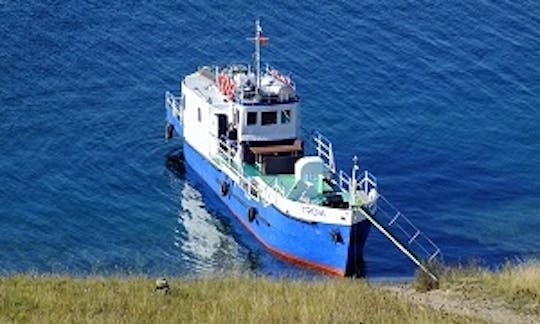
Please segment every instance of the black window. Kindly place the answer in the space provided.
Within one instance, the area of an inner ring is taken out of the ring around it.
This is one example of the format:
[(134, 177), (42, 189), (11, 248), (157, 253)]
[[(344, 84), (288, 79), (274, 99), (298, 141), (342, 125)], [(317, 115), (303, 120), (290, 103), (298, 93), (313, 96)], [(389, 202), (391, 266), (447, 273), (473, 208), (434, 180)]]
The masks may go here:
[(257, 124), (257, 112), (248, 112), (247, 115), (247, 125), (252, 125)]
[(263, 125), (276, 124), (277, 122), (277, 112), (275, 111), (271, 111), (273, 112), (262, 112), (262, 117), (261, 124)]
[(201, 108), (199, 107), (197, 112), (198, 114), (198, 120), (200, 123), (202, 119), (201, 116)]

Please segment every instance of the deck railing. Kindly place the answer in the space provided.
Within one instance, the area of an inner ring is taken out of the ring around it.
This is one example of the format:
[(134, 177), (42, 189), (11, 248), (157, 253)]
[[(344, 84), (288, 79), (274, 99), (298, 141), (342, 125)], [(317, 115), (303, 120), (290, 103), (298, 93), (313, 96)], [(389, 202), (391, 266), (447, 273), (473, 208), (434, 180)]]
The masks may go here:
[(174, 114), (178, 117), (181, 117), (182, 105), (181, 100), (182, 102), (181, 96), (176, 96), (171, 93), (172, 92), (166, 91), (165, 94), (165, 106), (170, 109), (171, 109)]
[(333, 175), (338, 179), (333, 179), (333, 183), (337, 185), (340, 189), (340, 190), (344, 192), (348, 192), (350, 187), (351, 181), (351, 180), (350, 176), (341, 170), (336, 174)]
[(272, 186), (274, 189), (284, 197), (288, 196), (288, 193), (287, 193), (284, 185), (279, 181), (278, 177), (276, 177)]
[(261, 192), (259, 187), (255, 181), (245, 176), (242, 165), (234, 162), (234, 159), (237, 153), (237, 149), (230, 144), (226, 138), (216, 138), (218, 142), (218, 157), (224, 162), (226, 167), (231, 171), (238, 177), (240, 186), (242, 187), (248, 196), (257, 201), (259, 201), (261, 197)]
[(377, 187), (377, 183), (376, 179), (369, 171), (365, 170), (364, 172), (364, 176), (362, 178), (358, 183), (358, 185), (359, 189), (363, 191), (366, 195), (368, 195), (371, 189), (376, 189)]
[(333, 173), (337, 172), (336, 171), (332, 145), (331, 141), (329, 140), (317, 131), (312, 132), (312, 138), (315, 144), (316, 151), (318, 156), (322, 159), (326, 167)]

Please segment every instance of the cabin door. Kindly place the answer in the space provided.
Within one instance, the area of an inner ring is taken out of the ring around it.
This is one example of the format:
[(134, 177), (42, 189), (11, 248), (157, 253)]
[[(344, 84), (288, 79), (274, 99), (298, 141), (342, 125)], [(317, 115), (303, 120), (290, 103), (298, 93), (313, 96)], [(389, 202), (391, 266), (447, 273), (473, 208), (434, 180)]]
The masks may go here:
[(219, 146), (219, 140), (226, 136), (227, 132), (228, 124), (228, 120), (227, 115), (223, 114), (213, 114), (213, 118), (211, 119), (210, 132), (211, 136), (210, 147), (210, 154), (217, 154)]
[(222, 137), (226, 136), (228, 128), (228, 119), (227, 115), (223, 114), (217, 114), (215, 115), (217, 118), (217, 134), (218, 138), (222, 138)]

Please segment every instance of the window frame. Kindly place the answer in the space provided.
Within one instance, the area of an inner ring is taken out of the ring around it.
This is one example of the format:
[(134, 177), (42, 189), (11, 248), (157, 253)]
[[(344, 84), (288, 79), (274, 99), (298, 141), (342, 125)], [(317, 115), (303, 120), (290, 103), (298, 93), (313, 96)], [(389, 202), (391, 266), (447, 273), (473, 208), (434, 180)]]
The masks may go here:
[(264, 111), (262, 112), (261, 113), (261, 125), (263, 126), (270, 125), (274, 125), (278, 123), (278, 116), (277, 111)]
[[(248, 111), (246, 114), (246, 126), (258, 125), (258, 112)], [(253, 120), (249, 117), (251, 116), (255, 116), (255, 119)]]

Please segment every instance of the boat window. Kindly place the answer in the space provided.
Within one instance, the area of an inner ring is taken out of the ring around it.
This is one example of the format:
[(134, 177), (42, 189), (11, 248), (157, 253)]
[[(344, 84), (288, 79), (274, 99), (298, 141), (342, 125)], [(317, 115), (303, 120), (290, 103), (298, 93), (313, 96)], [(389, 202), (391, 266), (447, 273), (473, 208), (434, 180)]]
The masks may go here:
[(198, 122), (201, 122), (202, 118), (201, 117), (201, 109), (202, 108), (198, 107), (198, 112), (197, 110), (198, 114)]
[(247, 115), (247, 125), (252, 125), (257, 124), (257, 112), (248, 112)]
[(291, 119), (291, 111), (287, 109), (288, 110), (285, 110), (281, 111), (281, 124), (290, 123)]
[(261, 123), (263, 125), (276, 124), (277, 122), (277, 113), (276, 111), (272, 111), (270, 112), (262, 112), (262, 116)]

